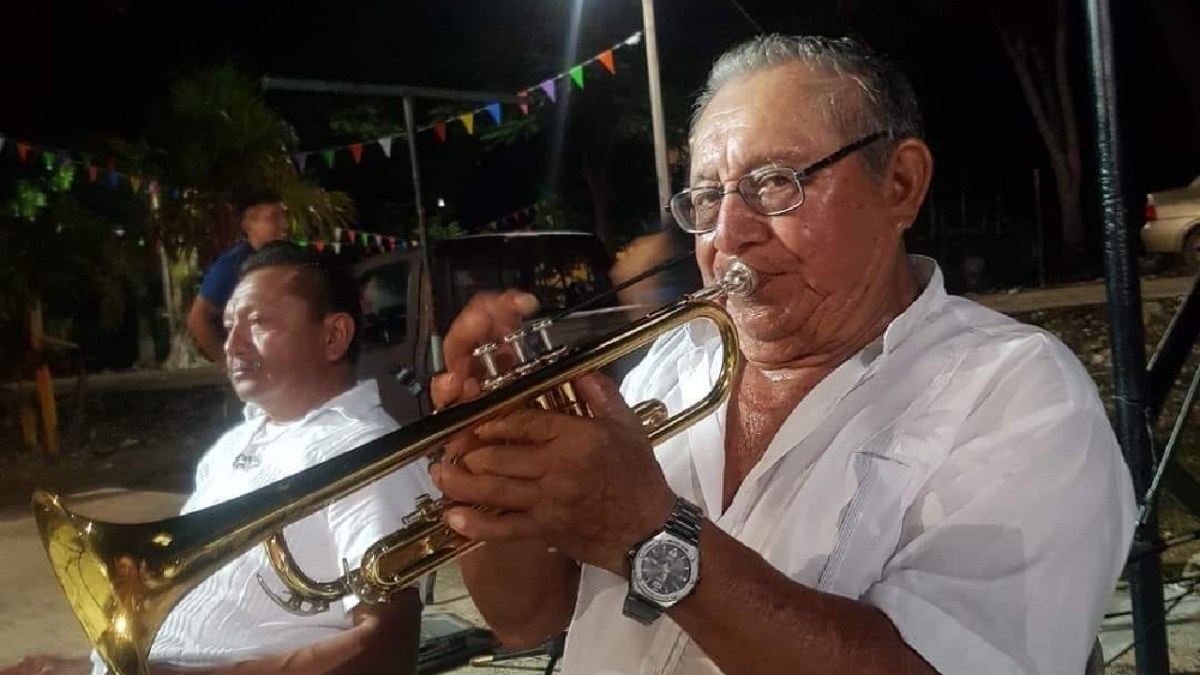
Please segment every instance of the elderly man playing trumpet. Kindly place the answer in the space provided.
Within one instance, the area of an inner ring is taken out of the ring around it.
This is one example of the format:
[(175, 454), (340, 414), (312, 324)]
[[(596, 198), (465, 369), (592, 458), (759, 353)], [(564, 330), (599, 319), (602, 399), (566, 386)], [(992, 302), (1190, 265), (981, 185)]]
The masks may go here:
[[(906, 254), (902, 237), (923, 204), (933, 167), (913, 92), (903, 76), (863, 45), (852, 40), (769, 36), (739, 46), (716, 61), (692, 126), (690, 186), (670, 202), (677, 223), (696, 236), (696, 259), (709, 285), (739, 260), (757, 272), (757, 286), (750, 296), (726, 298), (745, 361), (725, 406), (655, 450), (627, 404), (655, 397), (674, 410), (706, 392), (721, 358), (715, 335), (698, 323), (662, 337), (620, 388), (597, 374), (576, 383), (594, 418), (529, 409), (486, 423), (431, 472), (448, 498), (491, 509), (455, 507), (444, 516), (450, 528), (487, 544), (462, 560), (464, 579), (494, 632), (511, 645), (534, 645), (570, 626), (563, 672), (645, 674), (939, 673), (947, 675), (1082, 673), (1132, 535), (1134, 502), (1127, 472), (1095, 388), (1075, 357), (1056, 338), (947, 293), (935, 262)], [(476, 298), (457, 320), (445, 341), (449, 371), (434, 383), (439, 405), (471, 398), (480, 388), (469, 357), (474, 346), (512, 330), (533, 307), (531, 297), (510, 293)]]

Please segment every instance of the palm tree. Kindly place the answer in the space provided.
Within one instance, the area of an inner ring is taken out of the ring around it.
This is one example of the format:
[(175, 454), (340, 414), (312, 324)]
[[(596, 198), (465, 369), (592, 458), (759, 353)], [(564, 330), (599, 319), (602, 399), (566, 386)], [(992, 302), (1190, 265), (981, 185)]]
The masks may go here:
[(289, 158), (297, 140), (279, 115), (269, 108), (254, 81), (228, 64), (201, 69), (176, 81), (161, 116), (148, 135), (143, 161), (161, 180), (166, 199), (155, 199), (149, 228), (159, 248), (163, 269), (165, 298), (171, 335), (171, 353), (166, 367), (187, 367), (200, 361), (188, 338), (183, 317), (198, 280), (201, 262), (207, 262), (236, 238), (238, 229), (231, 204), (233, 195), (243, 190), (274, 189), (280, 193), (288, 209), (293, 237), (300, 239), (328, 237), (334, 228), (353, 222), (354, 205), (346, 193), (327, 191), (297, 175)]

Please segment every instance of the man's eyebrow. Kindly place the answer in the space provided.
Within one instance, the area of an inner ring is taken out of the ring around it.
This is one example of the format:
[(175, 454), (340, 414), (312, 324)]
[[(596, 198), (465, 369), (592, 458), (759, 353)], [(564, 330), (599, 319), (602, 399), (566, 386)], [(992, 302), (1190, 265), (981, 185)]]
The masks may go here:
[[(795, 149), (789, 150), (775, 151), (769, 154), (755, 155), (751, 156), (740, 164), (749, 168), (735, 176), (725, 179), (731, 180), (764, 168), (776, 166), (784, 166), (798, 170), (812, 163), (811, 152)], [(693, 175), (689, 179), (689, 186), (700, 182), (709, 183), (719, 182), (720, 178), (707, 171)]]

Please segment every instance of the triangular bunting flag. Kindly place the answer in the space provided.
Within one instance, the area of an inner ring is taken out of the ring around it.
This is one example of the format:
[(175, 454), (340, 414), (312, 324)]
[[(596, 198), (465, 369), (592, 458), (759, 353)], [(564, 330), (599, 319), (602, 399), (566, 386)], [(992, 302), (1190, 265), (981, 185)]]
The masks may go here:
[(342, 237), (342, 227), (335, 227), (334, 232), (335, 236), (334, 241), (341, 241)]
[(396, 238), (394, 237), (389, 237), (389, 247), (393, 252), (396, 248)]
[(333, 169), (334, 163), (335, 150), (326, 150), (323, 152), (323, 156), (328, 167)]
[(314, 242), (314, 246), (318, 252), (323, 252), (325, 247), (325, 242), (322, 240), (318, 240)]
[(334, 251), (336, 254), (340, 254), (342, 244), (340, 243), (342, 242), (336, 242), (336, 241), (332, 243), (332, 244)]
[(362, 153), (363, 148), (362, 144), (353, 144), (348, 147), (356, 165), (361, 163)]
[(48, 171), (54, 167), (54, 162), (55, 158), (54, 153), (47, 151), (43, 153), (43, 164)]
[(153, 195), (157, 195), (159, 190), (157, 182), (152, 180), (149, 184), (148, 188), (148, 192)]
[(501, 107), (499, 103), (493, 103), (486, 106), (486, 109), (498, 126), (501, 122)]
[(356, 230), (347, 228), (348, 238), (350, 243), (353, 244), (356, 238)]
[(377, 246), (382, 249), (383, 245), (382, 243), (383, 237), (379, 234), (375, 234), (374, 239)]
[(434, 131), (436, 136), (441, 142), (445, 142), (446, 138), (446, 124), (443, 122), (439, 122), (434, 125)]
[(94, 165), (88, 165), (87, 170), (88, 175), (91, 182), (95, 182), (98, 174), (98, 168)]
[(555, 83), (553, 79), (548, 79), (541, 84), (540, 87), (545, 94), (552, 102), (556, 101), (555, 87)]
[(297, 168), (298, 172), (303, 173), (305, 169), (307, 160), (308, 153), (298, 153), (293, 156), (294, 162)]
[(364, 232), (360, 232), (360, 237), (363, 247), (368, 246), (368, 233)]
[(389, 137), (390, 138), (382, 138), (378, 140), (378, 142), (385, 156), (386, 157), (390, 158), (391, 151), (393, 139)]
[(527, 91), (520, 91), (517, 95), (520, 102), (517, 107), (521, 110), (522, 114), (528, 115), (529, 111)]
[(109, 183), (111, 188), (117, 188), (119, 181), (119, 174), (115, 172), (109, 172)]
[(132, 176), (129, 179), (130, 184), (133, 192), (137, 193), (139, 189), (141, 180), (140, 177)]
[(30, 146), (24, 143), (17, 143), (17, 149), (18, 157), (20, 162), (24, 163), (30, 150)]
[(470, 112), (459, 116), (460, 119), (466, 129), (468, 134), (473, 135), (474, 116), (474, 112)]
[(581, 65), (576, 65), (570, 69), (569, 74), (572, 80), (580, 89), (584, 89), (583, 68)]
[(597, 60), (601, 63), (610, 74), (615, 74), (615, 65), (613, 51), (609, 49), (597, 56)]
[(180, 192), (179, 188), (173, 188), (171, 194), (171, 198), (174, 199), (178, 199), (180, 196)]
[(306, 248), (308, 244), (307, 240), (305, 240), (301, 239), (296, 242), (301, 248)]

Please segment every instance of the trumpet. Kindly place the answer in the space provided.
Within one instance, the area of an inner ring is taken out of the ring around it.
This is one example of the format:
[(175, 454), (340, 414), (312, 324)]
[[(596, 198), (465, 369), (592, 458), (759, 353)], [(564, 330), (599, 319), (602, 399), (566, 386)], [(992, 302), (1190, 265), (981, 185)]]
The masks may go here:
[[(237, 498), (193, 513), (150, 522), (129, 524), (92, 520), (66, 509), (59, 495), (37, 490), (33, 498), (35, 520), (54, 573), (89, 641), (115, 675), (147, 675), (149, 651), (158, 629), (174, 606), (204, 579), (260, 543), (289, 591), (275, 599), (296, 613), (322, 612), (331, 602), (352, 592), (367, 602), (385, 602), (390, 595), (478, 546), (444, 526), (441, 517), (443, 504), (424, 497), (402, 529), (380, 540), (365, 553), (359, 567), (328, 583), (308, 578), (296, 565), (281, 535), (283, 528), (399, 469), (431, 455), (457, 434), (526, 405), (588, 414), (571, 387), (572, 380), (610, 364), (695, 319), (712, 321), (722, 342), (723, 366), (712, 388), (703, 398), (671, 417), (657, 400), (636, 404), (651, 444), (662, 443), (709, 413), (727, 399), (742, 361), (733, 322), (716, 298), (751, 295), (758, 280), (753, 270), (737, 260), (721, 280), (585, 346), (553, 347), (543, 323), (475, 350), (488, 372), (481, 397), (449, 407), (350, 451)], [(494, 356), (503, 347), (514, 351), (518, 365), (502, 374)], [(541, 339), (541, 349), (532, 352), (526, 339), (532, 335)]]

